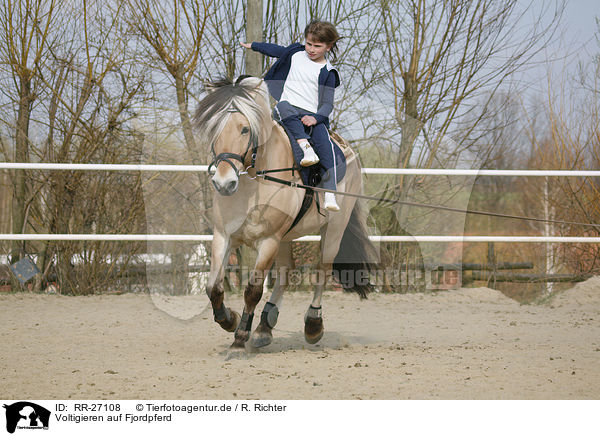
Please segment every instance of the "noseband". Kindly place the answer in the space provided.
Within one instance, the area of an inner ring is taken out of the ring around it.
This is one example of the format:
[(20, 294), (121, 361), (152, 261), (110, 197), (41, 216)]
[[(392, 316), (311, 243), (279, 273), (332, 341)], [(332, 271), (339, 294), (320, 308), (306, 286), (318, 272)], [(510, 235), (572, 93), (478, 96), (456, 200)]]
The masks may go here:
[[(243, 154), (239, 154), (226, 152), (217, 155), (214, 149), (214, 142), (211, 146), (211, 150), (213, 157), (213, 161), (209, 164), (208, 171), (210, 172), (222, 162), (229, 164), (234, 170), (238, 179), (241, 174), (247, 174), (247, 168), (254, 168), (255, 164), (258, 147), (258, 138), (251, 134), (245, 150)], [(250, 151), (251, 153), (251, 164), (241, 173), (234, 164), (232, 160), (236, 160), (242, 163), (244, 167), (247, 156)], [(226, 112), (232, 113), (241, 112), (233, 107), (229, 107)]]

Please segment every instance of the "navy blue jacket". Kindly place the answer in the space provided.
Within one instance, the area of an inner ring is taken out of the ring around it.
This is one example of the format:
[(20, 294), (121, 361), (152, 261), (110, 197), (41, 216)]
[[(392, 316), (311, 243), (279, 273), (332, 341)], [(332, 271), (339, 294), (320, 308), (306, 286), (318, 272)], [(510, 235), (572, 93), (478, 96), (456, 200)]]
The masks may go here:
[[(279, 101), (283, 92), (284, 86), (291, 67), (292, 56), (297, 52), (305, 50), (305, 46), (298, 43), (285, 47), (270, 43), (252, 42), (251, 48), (256, 51), (271, 57), (279, 58), (266, 74), (264, 79), (267, 84), (269, 91), (275, 100)], [(339, 86), (340, 82), (339, 73), (327, 62), (321, 70), (318, 80), (319, 92), (318, 110), (314, 115), (318, 123), (325, 123), (328, 127), (329, 123), (329, 116), (333, 109), (335, 88)]]

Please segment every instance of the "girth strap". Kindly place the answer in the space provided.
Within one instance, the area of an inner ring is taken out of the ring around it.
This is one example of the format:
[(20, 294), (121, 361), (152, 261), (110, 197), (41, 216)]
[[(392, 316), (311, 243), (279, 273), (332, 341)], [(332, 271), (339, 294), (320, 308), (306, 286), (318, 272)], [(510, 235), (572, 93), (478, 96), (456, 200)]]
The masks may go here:
[(302, 204), (300, 209), (297, 215), (292, 223), (290, 227), (285, 234), (286, 235), (295, 227), (306, 214), (310, 208), (314, 197), (315, 191), (307, 189), (305, 192)]

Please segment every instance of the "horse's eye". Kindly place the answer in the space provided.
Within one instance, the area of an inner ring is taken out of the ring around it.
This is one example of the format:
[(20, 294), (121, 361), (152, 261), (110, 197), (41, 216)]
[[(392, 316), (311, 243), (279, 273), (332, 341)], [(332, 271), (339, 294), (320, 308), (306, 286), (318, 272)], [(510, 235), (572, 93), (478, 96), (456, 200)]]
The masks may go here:
[(249, 128), (247, 127), (243, 127), (241, 130), (241, 134), (244, 135), (249, 133)]

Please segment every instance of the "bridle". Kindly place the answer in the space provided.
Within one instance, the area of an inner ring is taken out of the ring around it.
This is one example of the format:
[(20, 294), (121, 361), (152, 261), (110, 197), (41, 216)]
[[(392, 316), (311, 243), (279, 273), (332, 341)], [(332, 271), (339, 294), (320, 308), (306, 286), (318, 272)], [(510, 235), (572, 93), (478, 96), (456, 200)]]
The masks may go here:
[[(255, 167), (257, 152), (259, 147), (258, 140), (258, 136), (250, 134), (247, 146), (243, 154), (239, 154), (227, 152), (216, 154), (214, 147), (214, 143), (210, 145), (213, 158), (212, 162), (209, 164), (208, 169), (209, 173), (214, 171), (213, 168), (216, 168), (221, 162), (225, 162), (231, 166), (235, 172), (238, 179), (239, 179), (240, 175), (248, 174), (248, 169)], [(246, 159), (249, 153), (251, 153), (251, 162), (249, 166), (245, 167), (244, 171), (240, 172), (234, 164), (232, 160), (236, 160), (242, 163), (242, 166), (246, 165)], [(229, 107), (226, 112), (233, 113), (240, 112), (237, 108)]]

